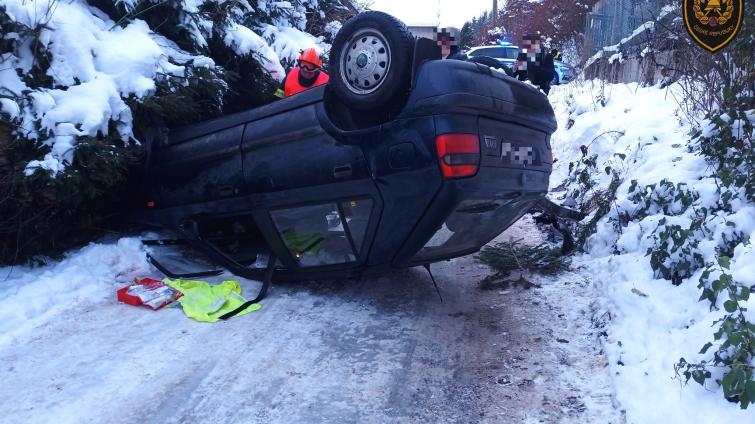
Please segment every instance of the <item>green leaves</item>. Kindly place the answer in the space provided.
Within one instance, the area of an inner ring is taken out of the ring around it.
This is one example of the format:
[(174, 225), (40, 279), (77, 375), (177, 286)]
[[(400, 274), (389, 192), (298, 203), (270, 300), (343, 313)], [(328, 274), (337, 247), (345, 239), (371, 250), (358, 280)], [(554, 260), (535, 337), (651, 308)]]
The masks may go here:
[(704, 386), (705, 380), (711, 377), (711, 373), (709, 371), (705, 370), (696, 370), (691, 372), (691, 376), (693, 380), (702, 386)]
[(704, 266), (704, 259), (698, 250), (699, 242), (699, 235), (693, 224), (688, 228), (684, 228), (678, 225), (669, 224), (666, 218), (662, 217), (652, 235), (656, 243), (654, 247), (648, 251), (651, 267), (655, 271), (656, 276), (671, 280), (675, 285), (681, 284), (684, 279), (689, 277), (698, 269)]
[(749, 404), (755, 404), (755, 380), (750, 380), (745, 383), (745, 389), (740, 399), (740, 407), (745, 410)]
[(741, 287), (740, 292), (739, 299), (743, 301), (748, 301), (751, 293), (751, 291), (749, 287)]
[[(740, 188), (745, 188), (744, 193), (747, 201), (755, 201), (755, 184), (753, 184), (751, 170), (753, 166), (752, 141), (753, 123), (747, 117), (747, 111), (752, 109), (752, 96), (741, 95), (742, 90), (724, 87), (724, 91), (730, 90), (735, 94), (724, 96), (722, 101), (731, 107), (723, 107), (707, 115), (708, 120), (713, 124), (713, 131), (707, 131), (709, 135), (704, 137), (700, 131), (693, 136), (695, 146), (706, 160), (714, 169), (714, 175), (722, 188), (720, 199), (720, 207), (725, 210), (730, 210), (733, 199), (739, 196)], [(751, 73), (746, 73), (737, 78), (726, 79), (733, 84), (741, 84), (745, 87), (750, 87), (755, 74)], [(722, 119), (725, 114), (728, 118)]]
[(737, 309), (737, 305), (736, 301), (728, 300), (724, 302), (724, 308), (727, 312), (732, 313), (736, 311)]
[[(704, 290), (699, 300), (708, 300), (711, 304), (711, 309), (715, 308), (718, 299), (722, 294), (728, 298), (723, 304), (726, 315), (712, 324), (717, 328), (713, 335), (714, 340), (720, 343), (713, 353), (713, 359), (709, 362), (703, 361), (697, 364), (690, 364), (682, 359), (676, 366), (677, 370), (683, 368), (686, 381), (692, 379), (702, 385), (710, 376), (707, 366), (723, 367), (726, 371), (721, 382), (725, 398), (732, 400), (737, 400), (743, 409), (755, 402), (755, 382), (753, 378), (753, 362), (755, 362), (755, 324), (747, 321), (739, 302), (748, 300), (752, 289), (741, 285), (727, 272), (732, 262), (728, 256), (721, 255), (717, 258), (718, 270), (711, 264), (702, 272), (698, 286)], [(707, 341), (699, 351), (701, 355), (707, 354), (714, 345)], [(717, 278), (711, 282), (715, 272)]]
[[(730, 397), (743, 395), (747, 386), (748, 380), (751, 382), (752, 372), (751, 370), (745, 371), (744, 367), (740, 365), (735, 365), (729, 373), (725, 374), (722, 381), (722, 385), (724, 396), (728, 398)], [(749, 402), (749, 393), (748, 395), (748, 404)]]
[(62, 251), (92, 240), (99, 232), (98, 228), (113, 227), (118, 224), (118, 214), (127, 209), (128, 193), (127, 179), (140, 159), (141, 151), (140, 147), (124, 145), (113, 129), (109, 136), (80, 138), (70, 165), (54, 179), (41, 170), (28, 177), (23, 175), (24, 165), (37, 153), (31, 150), (28, 140), (11, 143), (6, 151), (9, 166), (0, 166), (0, 187), (8, 196), (5, 202), (0, 203), (0, 263), (20, 262), (29, 256), (43, 254), (52, 256), (60, 255)]

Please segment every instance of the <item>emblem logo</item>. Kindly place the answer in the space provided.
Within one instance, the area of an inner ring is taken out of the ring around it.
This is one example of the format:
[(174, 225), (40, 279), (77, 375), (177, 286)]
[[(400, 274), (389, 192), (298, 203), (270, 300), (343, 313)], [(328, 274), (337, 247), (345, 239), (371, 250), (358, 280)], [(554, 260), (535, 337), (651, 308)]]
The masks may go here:
[(743, 20), (743, 0), (683, 0), (683, 11), (685, 26), (693, 40), (712, 53), (716, 52), (727, 45), (737, 35)]

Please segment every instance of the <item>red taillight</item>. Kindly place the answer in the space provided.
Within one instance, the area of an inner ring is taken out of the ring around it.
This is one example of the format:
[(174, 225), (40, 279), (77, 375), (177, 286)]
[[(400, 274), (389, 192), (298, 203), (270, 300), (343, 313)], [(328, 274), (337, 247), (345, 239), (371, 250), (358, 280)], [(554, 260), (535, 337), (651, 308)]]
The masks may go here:
[(436, 148), (441, 167), (442, 172), (445, 178), (458, 178), (474, 176), (477, 172), (479, 168), (480, 156), (480, 146), (478, 134), (443, 134), (436, 137)]

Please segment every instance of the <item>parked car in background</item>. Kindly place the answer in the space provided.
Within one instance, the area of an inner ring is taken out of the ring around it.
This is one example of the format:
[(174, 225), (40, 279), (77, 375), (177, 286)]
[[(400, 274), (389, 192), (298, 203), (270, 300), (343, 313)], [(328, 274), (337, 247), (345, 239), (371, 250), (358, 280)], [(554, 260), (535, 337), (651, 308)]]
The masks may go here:
[(469, 58), (484, 56), (490, 57), (502, 64), (509, 70), (512, 70), (520, 50), (518, 46), (506, 44), (507, 45), (494, 45), (473, 47), (466, 53)]
[(555, 74), (551, 85), (556, 85), (570, 82), (575, 78), (576, 73), (572, 67), (556, 59), (554, 62)]

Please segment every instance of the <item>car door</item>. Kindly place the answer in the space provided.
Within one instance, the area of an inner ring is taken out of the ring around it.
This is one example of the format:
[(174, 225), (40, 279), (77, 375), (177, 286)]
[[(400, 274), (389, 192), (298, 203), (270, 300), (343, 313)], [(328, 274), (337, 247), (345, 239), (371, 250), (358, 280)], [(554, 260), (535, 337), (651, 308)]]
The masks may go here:
[(344, 144), (325, 131), (320, 121), (323, 115), (321, 101), (246, 124), (241, 145), (244, 180), (254, 199), (255, 219), (278, 257), (288, 268), (340, 268), (357, 267), (365, 262), (374, 233), (382, 204), (361, 148), (355, 145)]

